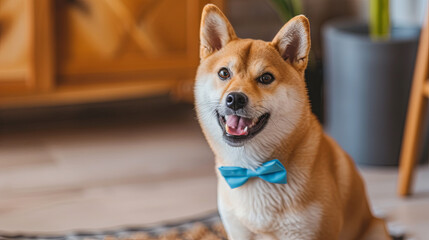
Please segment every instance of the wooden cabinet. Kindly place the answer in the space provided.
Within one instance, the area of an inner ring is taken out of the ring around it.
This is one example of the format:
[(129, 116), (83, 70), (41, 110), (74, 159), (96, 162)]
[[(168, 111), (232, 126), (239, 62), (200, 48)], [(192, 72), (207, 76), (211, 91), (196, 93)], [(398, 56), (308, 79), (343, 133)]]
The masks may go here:
[(12, 93), (29, 91), (34, 85), (33, 79), (31, 79), (30, 74), (32, 69), (31, 62), (31, 30), (30, 22), (31, 14), (31, 4), (25, 0), (11, 0), (7, 1), (0, 1), (0, 12), (0, 94), (8, 91)]
[(198, 61), (199, 40), (198, 36), (201, 10), (205, 4), (211, 2), (223, 7), (223, 1), (195, 0), (13, 0), (0, 0), (0, 108), (41, 105), (69, 104), (137, 97), (171, 93), (178, 98), (191, 98), (193, 82)]

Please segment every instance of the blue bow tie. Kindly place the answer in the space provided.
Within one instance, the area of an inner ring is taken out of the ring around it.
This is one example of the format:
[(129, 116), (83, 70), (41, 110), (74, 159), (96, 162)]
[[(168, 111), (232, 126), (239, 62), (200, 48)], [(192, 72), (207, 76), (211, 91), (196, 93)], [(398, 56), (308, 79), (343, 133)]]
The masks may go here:
[(274, 159), (265, 163), (254, 171), (249, 169), (239, 167), (223, 166), (218, 168), (221, 174), (225, 179), (229, 186), (233, 189), (241, 186), (249, 180), (247, 179), (254, 177), (258, 177), (270, 183), (285, 184), (287, 183), (287, 173), (284, 167), (278, 159)]

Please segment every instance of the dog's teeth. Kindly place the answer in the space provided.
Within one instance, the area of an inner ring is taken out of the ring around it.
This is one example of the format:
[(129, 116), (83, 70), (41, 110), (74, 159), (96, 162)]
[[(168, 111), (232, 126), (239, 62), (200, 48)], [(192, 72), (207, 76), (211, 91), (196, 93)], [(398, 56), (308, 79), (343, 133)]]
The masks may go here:
[(229, 128), (227, 124), (225, 124), (225, 128), (226, 132), (229, 132)]
[(248, 132), (248, 128), (247, 125), (244, 129), (244, 132), (247, 133)]
[(257, 120), (258, 119), (253, 119), (252, 122), (249, 127), (251, 128), (252, 127), (256, 124)]

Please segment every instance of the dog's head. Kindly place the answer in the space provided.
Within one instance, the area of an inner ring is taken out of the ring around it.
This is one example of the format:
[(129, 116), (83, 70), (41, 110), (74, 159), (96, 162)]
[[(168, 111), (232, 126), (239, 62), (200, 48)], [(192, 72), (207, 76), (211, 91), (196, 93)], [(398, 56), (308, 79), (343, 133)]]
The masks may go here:
[(293, 132), (304, 114), (309, 111), (309, 104), (304, 79), (304, 71), (307, 65), (310, 45), (309, 24), (307, 18), (301, 15), (290, 20), (278, 33), (271, 42), (238, 38), (228, 20), (216, 6), (210, 4), (205, 6), (202, 16), (200, 35), (200, 65), (197, 73), (195, 91), (197, 113), (204, 132), (209, 141), (228, 147), (244, 147), (252, 145), (258, 145), (267, 147), (274, 146)]

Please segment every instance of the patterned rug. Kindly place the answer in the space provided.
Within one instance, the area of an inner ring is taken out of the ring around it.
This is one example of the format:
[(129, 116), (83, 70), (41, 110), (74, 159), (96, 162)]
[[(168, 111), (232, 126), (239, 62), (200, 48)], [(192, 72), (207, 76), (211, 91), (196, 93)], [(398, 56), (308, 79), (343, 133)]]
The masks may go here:
[[(83, 231), (75, 231), (64, 235), (22, 234), (12, 234), (0, 233), (0, 240), (82, 240), (227, 240), (226, 233), (217, 213), (213, 213), (201, 218), (169, 224), (165, 224), (152, 227), (130, 227), (101, 231), (93, 231), (89, 232)], [(405, 240), (404, 236), (393, 237), (393, 240)]]
[(93, 231), (89, 232), (83, 231), (75, 231), (64, 235), (22, 234), (14, 234), (0, 233), (0, 240), (82, 240), (227, 240), (225, 231), (217, 213), (212, 213), (204, 217), (196, 219), (188, 220), (181, 222), (160, 225), (152, 227), (128, 227), (102, 231)]

